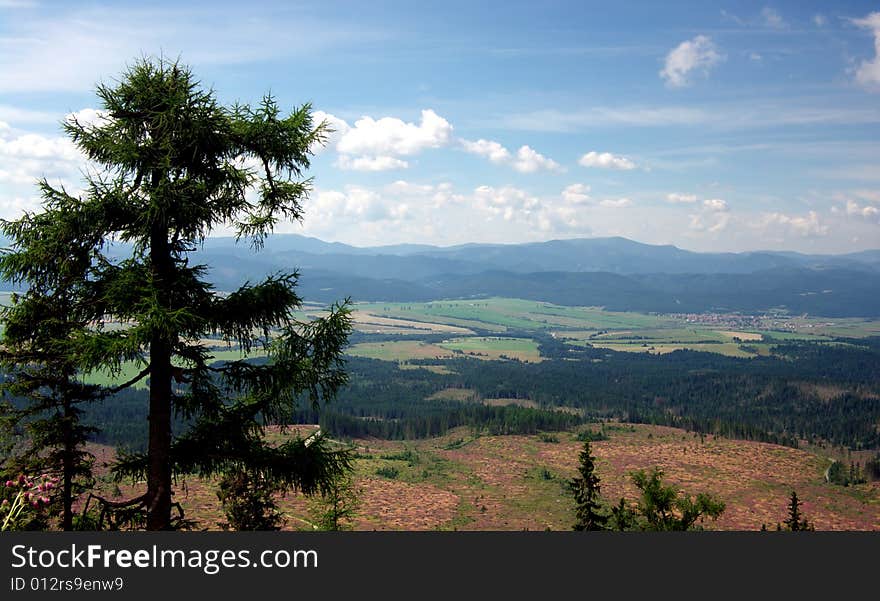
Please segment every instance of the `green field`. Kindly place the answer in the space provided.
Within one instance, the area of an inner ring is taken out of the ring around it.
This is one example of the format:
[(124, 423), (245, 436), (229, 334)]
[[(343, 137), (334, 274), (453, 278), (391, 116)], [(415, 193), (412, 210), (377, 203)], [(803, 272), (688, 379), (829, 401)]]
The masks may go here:
[(669, 318), (644, 314), (611, 312), (591, 307), (568, 307), (539, 302), (504, 298), (491, 298), (478, 300), (446, 300), (427, 303), (371, 303), (359, 304), (357, 308), (374, 315), (421, 322), (438, 323), (498, 332), (517, 330), (546, 331), (560, 329), (615, 329), (655, 327), (674, 324)]
[[(460, 356), (497, 360), (514, 359), (533, 362), (541, 360), (537, 341), (529, 336), (550, 336), (573, 346), (589, 346), (624, 352), (662, 354), (687, 349), (738, 357), (751, 357), (770, 354), (775, 345), (793, 340), (832, 341), (833, 337), (880, 336), (880, 321), (852, 318), (790, 317), (778, 314), (762, 316), (712, 315), (689, 316), (606, 311), (596, 307), (573, 307), (509, 298), (446, 300), (421, 303), (359, 303), (354, 306), (354, 330), (368, 334), (381, 334), (392, 338), (377, 342), (366, 342), (349, 346), (348, 355), (398, 362), (402, 369), (427, 369), (440, 373), (448, 372), (442, 361)], [(133, 365), (125, 365), (117, 376), (102, 373), (87, 375), (87, 381), (104, 384), (118, 383), (133, 377), (139, 370)], [(295, 317), (306, 322), (323, 314), (325, 307), (306, 303)], [(237, 348), (221, 348), (214, 351), (216, 360), (236, 360), (244, 358)], [(408, 364), (412, 359), (438, 359), (437, 365), (423, 366)], [(0, 293), (0, 303), (8, 303), (10, 293)], [(436, 334), (450, 336), (438, 343)], [(394, 340), (395, 335), (406, 335), (408, 339)], [(264, 356), (264, 351), (255, 351), (251, 356)], [(435, 336), (429, 340), (418, 340), (428, 336)], [(146, 386), (146, 379), (137, 385)]]
[(439, 346), (471, 356), (493, 359), (514, 358), (524, 361), (541, 361), (537, 343), (533, 339), (519, 338), (473, 337), (458, 338), (443, 342)]
[[(95, 384), (103, 386), (115, 386), (134, 378), (143, 368), (143, 366), (133, 362), (126, 362), (121, 365), (121, 368), (118, 374), (111, 373), (106, 371), (96, 371), (85, 375), (83, 379), (86, 383)], [(265, 356), (265, 352), (254, 349), (250, 355), (243, 355), (238, 349), (230, 349), (228, 350), (215, 350), (211, 353), (215, 361), (233, 361), (245, 358), (252, 358)], [(134, 389), (148, 389), (148, 376), (133, 385)]]

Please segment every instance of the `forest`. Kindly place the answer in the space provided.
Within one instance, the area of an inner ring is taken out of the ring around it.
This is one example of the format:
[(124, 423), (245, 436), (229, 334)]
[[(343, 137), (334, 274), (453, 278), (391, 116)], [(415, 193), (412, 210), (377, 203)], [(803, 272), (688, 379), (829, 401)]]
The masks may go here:
[[(711, 353), (682, 350), (662, 355), (619, 352), (562, 345), (549, 336), (542, 338), (539, 351), (550, 359), (541, 362), (487, 361), (464, 357), (441, 361), (449, 374), (420, 369), (441, 363), (432, 359), (411, 359), (408, 365), (417, 369), (401, 369), (396, 362), (348, 356), (346, 363), (351, 382), (319, 412), (300, 404), (288, 418), (293, 423), (318, 423), (333, 437), (354, 438), (369, 436), (390, 439), (422, 438), (440, 435), (459, 425), (490, 433), (528, 433), (569, 428), (579, 423), (609, 420), (674, 426), (701, 433), (795, 446), (801, 441), (828, 443), (854, 449), (879, 449), (880, 439), (876, 426), (880, 419), (880, 339), (870, 338), (833, 345), (799, 342), (778, 345), (773, 356), (742, 359)], [(89, 408), (84, 421), (101, 426), (98, 441), (138, 450), (144, 448), (145, 390), (128, 390)], [(489, 406), (478, 401), (485, 399), (530, 400), (534, 406)], [(474, 400), (452, 400), (436, 393), (449, 389), (472, 391)], [(816, 385), (840, 391), (830, 402), (816, 394)], [(185, 421), (181, 416), (176, 427), (182, 428)]]

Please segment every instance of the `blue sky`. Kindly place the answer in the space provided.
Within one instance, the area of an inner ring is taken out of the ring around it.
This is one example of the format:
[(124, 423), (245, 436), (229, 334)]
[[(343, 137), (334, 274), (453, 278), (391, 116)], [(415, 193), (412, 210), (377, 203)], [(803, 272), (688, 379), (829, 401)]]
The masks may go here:
[(60, 131), (59, 123), (68, 113), (95, 114), (94, 83), (113, 80), (136, 56), (162, 54), (180, 57), (224, 102), (255, 101), (270, 90), (286, 108), (309, 101), (338, 131), (312, 164), (315, 183), (303, 223), (282, 224), (279, 230), (356, 244), (510, 242), (615, 235), (698, 250), (776, 249), (841, 253), (880, 246), (880, 2), (440, 2), (347, 2), (149, 3), (0, 0), (0, 217), (9, 218), (40, 205), (32, 182), (43, 175), (76, 191), (84, 162)]

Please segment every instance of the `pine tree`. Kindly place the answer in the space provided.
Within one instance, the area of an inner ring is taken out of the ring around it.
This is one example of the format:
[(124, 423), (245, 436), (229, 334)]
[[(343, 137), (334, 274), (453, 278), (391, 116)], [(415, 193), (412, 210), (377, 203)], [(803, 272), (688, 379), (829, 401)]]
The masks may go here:
[[(27, 444), (12, 458), (11, 467), (26, 473), (54, 473), (60, 482), (61, 528), (70, 531), (74, 526), (72, 506), (76, 498), (93, 484), (91, 454), (84, 449), (87, 438), (96, 429), (82, 424), (80, 405), (98, 399), (100, 395), (99, 387), (83, 383), (78, 375), (79, 365), (74, 341), (87, 335), (87, 318), (78, 303), (87, 272), (96, 251), (94, 239), (79, 239), (77, 244), (52, 247), (58, 239), (45, 233), (70, 228), (70, 214), (63, 211), (52, 211), (42, 214), (26, 214), (17, 221), (1, 221), (0, 228), (12, 245), (0, 255), (0, 277), (13, 284), (28, 283), (27, 292), (11, 295), (11, 305), (2, 308), (3, 335), (0, 362), (7, 374), (2, 388), (17, 400), (1, 410), (6, 431), (25, 430)], [(41, 185), (47, 204), (52, 207), (52, 192), (44, 180)], [(55, 492), (46, 490), (46, 498)]]
[(801, 503), (795, 491), (792, 491), (788, 507), (788, 518), (782, 522), (788, 531), (810, 531), (815, 529), (801, 513)]
[[(264, 442), (263, 425), (284, 420), (296, 402), (305, 398), (316, 408), (333, 397), (347, 379), (341, 354), (352, 325), (347, 303), (333, 305), (325, 317), (310, 323), (299, 323), (292, 314), (302, 303), (295, 291), (298, 273), (280, 273), (222, 295), (207, 281), (208, 267), (195, 263), (194, 252), (211, 232), (225, 225), (258, 250), (280, 219), (301, 219), (312, 181), (302, 178), (314, 148), (326, 139), (326, 124), (313, 124), (308, 103), (284, 117), (273, 97), (266, 96), (256, 108), (246, 105), (220, 106), (212, 90), (205, 90), (186, 67), (164, 59), (137, 61), (114, 86), (101, 84), (96, 89), (106, 118), (93, 123), (68, 122), (64, 129), (97, 170), (87, 175), (86, 190), (80, 198), (45, 185), (47, 226), (43, 233), (53, 249), (47, 261), (65, 261), (64, 247), (88, 243), (99, 248), (115, 243), (117, 251), (131, 250), (129, 255), (117, 260), (94, 256), (75, 305), (88, 308), (89, 336), (75, 337), (78, 368), (119, 370), (124, 361), (137, 361), (144, 367), (132, 382), (149, 376), (148, 452), (123, 456), (114, 468), (117, 476), (147, 481), (145, 492), (126, 504), (144, 510), (148, 530), (171, 529), (173, 475), (192, 472), (207, 477), (240, 470), (262, 473), (268, 480), (312, 494), (323, 490), (350, 466), (351, 454), (330, 448), (319, 436), (309, 446), (296, 439), (275, 447)], [(262, 347), (270, 359), (260, 366), (243, 359), (216, 365), (201, 339), (216, 335), (247, 353)], [(192, 426), (174, 439), (171, 424), (175, 412)], [(68, 215), (63, 228), (51, 225), (62, 215)], [(104, 327), (110, 321), (125, 324), (123, 328)]]
[(590, 531), (605, 530), (609, 517), (600, 511), (600, 479), (595, 473), (595, 459), (591, 454), (590, 442), (586, 441), (579, 456), (579, 464), (578, 471), (580, 475), (569, 482), (569, 487), (574, 496), (576, 505), (576, 521), (572, 528), (577, 531)]
[(639, 526), (642, 530), (659, 531), (683, 531), (695, 529), (698, 521), (705, 517), (716, 519), (725, 511), (725, 503), (708, 493), (700, 493), (694, 498), (680, 492), (673, 486), (668, 486), (662, 483), (663, 471), (655, 467), (650, 473), (640, 470), (632, 473), (632, 481), (642, 493), (638, 503), (638, 513), (643, 517)]
[(309, 510), (314, 519), (316, 527), (321, 530), (332, 531), (346, 530), (351, 527), (350, 523), (360, 506), (359, 490), (357, 490), (351, 476), (346, 476), (339, 479), (331, 485), (324, 495), (314, 497), (309, 505)]

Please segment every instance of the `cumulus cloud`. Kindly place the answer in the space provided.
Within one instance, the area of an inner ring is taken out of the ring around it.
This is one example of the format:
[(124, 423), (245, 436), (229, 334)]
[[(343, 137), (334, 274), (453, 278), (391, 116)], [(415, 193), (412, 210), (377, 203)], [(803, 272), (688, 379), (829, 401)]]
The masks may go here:
[(61, 178), (78, 181), (80, 168), (85, 164), (85, 160), (74, 144), (68, 139), (63, 137), (52, 137), (31, 133), (17, 133), (6, 123), (0, 121), (0, 181), (16, 184), (32, 184), (40, 178)]
[(421, 110), (421, 118), (418, 124), (404, 121), (393, 117), (385, 117), (378, 119), (365, 116), (357, 120), (351, 128), (343, 134), (336, 146), (339, 153), (355, 155), (390, 156), (410, 156), (429, 148), (438, 148), (449, 143), (453, 129), (449, 122), (430, 109)]
[(404, 180), (398, 180), (385, 186), (384, 191), (386, 195), (400, 199), (405, 199), (411, 204), (433, 209), (442, 208), (447, 208), (453, 205), (461, 204), (464, 200), (463, 196), (454, 192), (453, 185), (447, 181), (437, 184), (419, 184), (408, 182)]
[(865, 87), (875, 87), (880, 86), (880, 12), (873, 12), (863, 18), (857, 19), (853, 19), (852, 22), (859, 27), (869, 29), (872, 33), (874, 37), (874, 59), (862, 61), (856, 71), (856, 80)]
[(725, 212), (729, 210), (726, 201), (719, 199), (707, 199), (702, 202), (704, 208), (710, 211), (715, 212)]
[(835, 214), (842, 214), (848, 217), (854, 217), (870, 221), (876, 221), (880, 222), (880, 208), (869, 204), (862, 204), (852, 199), (846, 199), (844, 203), (841, 207), (835, 206), (831, 207), (831, 212)]
[(585, 204), (591, 201), (589, 194), (591, 189), (590, 186), (580, 183), (576, 183), (568, 186), (563, 190), (561, 196), (564, 202), (571, 204)]
[(827, 18), (822, 14), (818, 13), (813, 16), (812, 20), (817, 27), (824, 27), (827, 23)]
[(666, 195), (666, 201), (675, 204), (694, 204), (697, 200), (697, 196), (690, 194), (670, 193)]
[(781, 229), (802, 237), (817, 237), (827, 235), (829, 229), (827, 225), (821, 223), (818, 214), (814, 211), (809, 211), (806, 216), (790, 215), (776, 212), (766, 214), (759, 220), (759, 225), (765, 229)]
[(466, 152), (482, 156), (494, 163), (499, 164), (507, 163), (511, 158), (511, 154), (504, 146), (497, 142), (483, 139), (475, 141), (461, 140), (460, 142), (462, 147)]
[(109, 121), (109, 113), (103, 109), (85, 108), (78, 111), (65, 115), (65, 121), (73, 123), (74, 122), (86, 127), (96, 126), (100, 127)]
[(522, 173), (532, 173), (540, 170), (557, 171), (561, 171), (561, 166), (551, 159), (537, 152), (528, 146), (523, 144), (518, 150), (515, 158), (512, 163), (513, 168)]
[(592, 168), (597, 168), (621, 170), (631, 170), (636, 168), (636, 164), (626, 157), (614, 155), (608, 152), (602, 152), (590, 151), (582, 156), (578, 162), (581, 166)]
[(495, 141), (480, 139), (476, 141), (460, 140), (461, 148), (466, 152), (485, 157), (493, 163), (507, 165), (522, 173), (532, 173), (543, 170), (550, 171), (563, 171), (562, 167), (555, 161), (539, 153), (527, 145), (521, 146), (514, 155), (507, 148)]
[(659, 73), (669, 87), (683, 87), (689, 85), (689, 77), (692, 72), (696, 71), (707, 74), (712, 67), (722, 60), (722, 57), (709, 37), (700, 34), (692, 39), (683, 42), (667, 54), (664, 67)]
[(395, 212), (382, 198), (376, 191), (356, 186), (348, 186), (343, 191), (335, 190), (319, 190), (311, 197), (307, 214), (307, 219), (311, 222), (333, 223), (334, 220), (348, 220), (353, 219), (358, 221), (371, 222), (385, 220), (393, 217)]
[[(431, 109), (421, 110), (421, 117), (419, 123), (406, 122), (396, 117), (385, 117), (377, 119), (367, 116), (361, 117), (351, 126), (343, 119), (322, 111), (313, 111), (314, 122), (325, 121), (333, 131), (328, 138), (327, 146), (335, 149), (339, 154), (336, 164), (341, 169), (364, 171), (379, 171), (408, 168), (409, 163), (400, 157), (414, 156), (426, 149), (443, 147), (450, 143), (453, 129), (450, 123)], [(319, 147), (313, 151), (320, 152)]]
[(521, 189), (510, 186), (505, 186), (500, 188), (484, 185), (478, 187), (474, 190), (473, 197), (474, 202), (477, 207), (495, 216), (501, 216), (506, 222), (517, 218), (527, 217), (541, 204), (538, 198)]
[(314, 127), (321, 123), (325, 123), (328, 130), (327, 136), (324, 144), (316, 144), (312, 151), (318, 154), (326, 148), (333, 148), (345, 134), (349, 131), (350, 127), (346, 121), (332, 114), (319, 110), (311, 112)]
[(394, 157), (386, 156), (367, 156), (351, 157), (347, 155), (340, 155), (335, 163), (336, 166), (342, 169), (360, 171), (382, 171), (394, 169), (403, 169), (409, 166), (408, 162)]
[(691, 230), (698, 232), (716, 233), (726, 230), (731, 220), (731, 216), (727, 202), (721, 199), (705, 199), (697, 205), (699, 207), (698, 211), (689, 215), (690, 222), (689, 226)]

